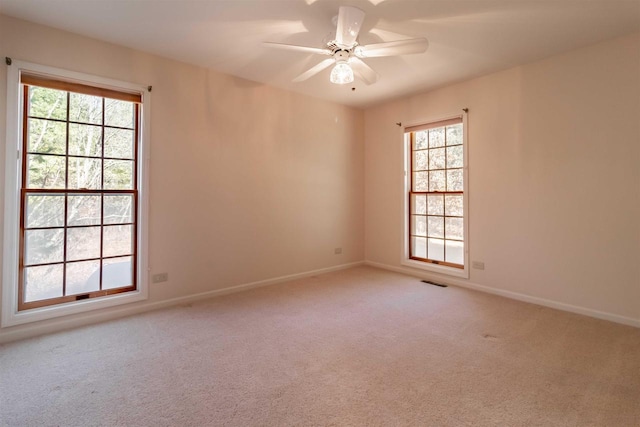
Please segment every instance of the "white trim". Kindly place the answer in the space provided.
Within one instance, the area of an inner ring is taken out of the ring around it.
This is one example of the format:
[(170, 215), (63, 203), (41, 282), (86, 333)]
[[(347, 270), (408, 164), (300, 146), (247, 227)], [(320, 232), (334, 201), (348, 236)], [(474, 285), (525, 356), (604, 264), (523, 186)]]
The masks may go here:
[[(402, 186), (404, 205), (403, 210), (402, 233), (403, 243), (400, 260), (401, 265), (445, 275), (460, 277), (465, 279), (469, 278), (470, 265), (469, 238), (469, 177), (468, 158), (468, 129), (467, 112), (463, 111), (437, 117), (435, 117), (405, 124), (402, 130), (403, 146), (404, 172), (402, 178)], [(409, 247), (410, 243), (409, 232), (410, 227), (409, 212), (409, 204), (410, 178), (409, 174), (411, 170), (411, 151), (409, 145), (408, 134), (405, 129), (417, 125), (432, 123), (462, 117), (463, 131), (463, 173), (464, 185), (463, 202), (464, 216), (463, 220), (464, 224), (464, 267), (463, 269), (409, 259)]]
[(140, 128), (138, 132), (142, 136), (139, 142), (138, 161), (138, 216), (137, 220), (138, 228), (137, 232), (138, 254), (138, 291), (142, 299), (146, 300), (149, 295), (149, 205), (150, 182), (149, 173), (150, 169), (151, 147), (151, 93), (140, 86), (142, 96), (142, 101), (140, 107), (142, 111), (139, 124)]
[(427, 279), (441, 282), (445, 284), (474, 290), (520, 301), (578, 314), (635, 327), (640, 329), (640, 319), (632, 318), (611, 313), (574, 305), (511, 291), (500, 289), (474, 283), (468, 280), (462, 280), (444, 276), (444, 275), (437, 276), (407, 268), (394, 266), (386, 264), (370, 261), (365, 261), (364, 264), (373, 267), (391, 271), (423, 279)]
[(17, 274), (18, 259), (19, 211), (19, 192), (18, 183), (21, 179), (19, 163), (21, 159), (20, 128), (21, 130), (22, 113), (20, 108), (22, 95), (18, 84), (13, 84), (20, 81), (20, 72), (19, 67), (8, 66), (7, 71), (7, 90), (6, 105), (7, 115), (6, 119), (5, 162), (4, 224), (2, 295), (2, 309), (0, 323), (3, 327), (10, 324), (14, 313), (17, 312), (17, 302), (15, 285), (18, 281)]
[(255, 288), (268, 286), (308, 277), (347, 269), (364, 265), (364, 260), (310, 271), (288, 275), (237, 285), (196, 294), (139, 305), (122, 306), (108, 311), (92, 312), (87, 313), (80, 317), (69, 318), (28, 325), (17, 330), (0, 331), (0, 344), (4, 343), (71, 328), (83, 326), (159, 309), (239, 292)]
[[(150, 141), (150, 95), (145, 86), (21, 61), (13, 60), (11, 66), (7, 67), (7, 100), (5, 193), (4, 205), (5, 213), (4, 224), (2, 302), (2, 312), (0, 323), (2, 328), (128, 303), (144, 300), (148, 298), (148, 200)], [(38, 308), (19, 312), (17, 306), (18, 254), (20, 194), (18, 183), (22, 181), (20, 168), (22, 131), (22, 92), (20, 88), (20, 76), (23, 71), (64, 79), (72, 82), (118, 90), (136, 91), (142, 94), (142, 113), (139, 125), (141, 138), (139, 142), (138, 163), (138, 223), (137, 250), (138, 260), (137, 279), (138, 289), (132, 292)]]
[[(127, 90), (127, 91), (141, 94), (143, 103), (149, 100), (150, 94), (147, 90), (147, 86), (84, 73), (43, 65), (12, 59), (12, 65), (7, 67), (8, 71), (14, 69), (16, 73), (23, 70), (45, 77), (55, 78), (54, 79), (62, 77), (65, 81), (92, 86), (96, 86), (108, 89), (119, 91)], [(21, 75), (18, 74), (18, 83)]]

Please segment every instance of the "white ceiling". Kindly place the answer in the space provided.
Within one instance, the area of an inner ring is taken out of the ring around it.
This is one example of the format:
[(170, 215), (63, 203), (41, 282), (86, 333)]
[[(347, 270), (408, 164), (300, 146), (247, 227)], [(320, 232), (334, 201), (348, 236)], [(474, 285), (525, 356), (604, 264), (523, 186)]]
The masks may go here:
[[(0, 13), (16, 17), (209, 68), (255, 81), (352, 106), (365, 107), (413, 92), (422, 91), (543, 58), (551, 55), (640, 30), (640, 0), (280, 0), (0, 0)], [(325, 57), (302, 53), (270, 49), (262, 45), (263, 40), (323, 47), (323, 42), (335, 28), (331, 21), (341, 5), (357, 6), (367, 13), (359, 38), (360, 44), (365, 44), (425, 36), (431, 44), (425, 54), (383, 58), (370, 58), (365, 61), (381, 75), (378, 82), (369, 86), (357, 80), (352, 84), (340, 86), (329, 83), (330, 68), (304, 82), (292, 83), (293, 78)]]

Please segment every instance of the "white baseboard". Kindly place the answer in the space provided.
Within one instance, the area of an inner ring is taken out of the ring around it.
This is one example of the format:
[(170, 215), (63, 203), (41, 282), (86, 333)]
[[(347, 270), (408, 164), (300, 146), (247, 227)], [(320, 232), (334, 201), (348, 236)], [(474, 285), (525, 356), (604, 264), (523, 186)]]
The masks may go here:
[(0, 344), (64, 330), (76, 327), (83, 326), (168, 307), (243, 291), (255, 288), (267, 286), (308, 277), (320, 274), (324, 274), (363, 265), (365, 261), (360, 261), (346, 264), (273, 278), (214, 290), (155, 302), (125, 305), (93, 312), (88, 312), (76, 315), (70, 318), (61, 318), (41, 321), (36, 323), (20, 325), (8, 328), (4, 331), (0, 330)]
[(471, 282), (471, 281), (431, 274), (427, 272), (414, 270), (410, 268), (393, 266), (366, 260), (364, 264), (374, 267), (404, 274), (420, 278), (433, 280), (446, 284), (475, 290), (525, 302), (583, 315), (635, 327), (640, 328), (640, 319), (636, 319), (578, 306), (568, 304), (546, 299), (478, 284)]

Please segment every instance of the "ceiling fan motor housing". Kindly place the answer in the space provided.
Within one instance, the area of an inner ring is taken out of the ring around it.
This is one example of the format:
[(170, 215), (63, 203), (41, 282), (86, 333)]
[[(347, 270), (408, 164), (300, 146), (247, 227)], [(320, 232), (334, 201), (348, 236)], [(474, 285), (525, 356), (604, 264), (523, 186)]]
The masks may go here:
[(336, 62), (348, 62), (348, 60), (350, 56), (350, 51), (348, 50), (339, 49), (339, 50), (334, 51), (333, 56)]

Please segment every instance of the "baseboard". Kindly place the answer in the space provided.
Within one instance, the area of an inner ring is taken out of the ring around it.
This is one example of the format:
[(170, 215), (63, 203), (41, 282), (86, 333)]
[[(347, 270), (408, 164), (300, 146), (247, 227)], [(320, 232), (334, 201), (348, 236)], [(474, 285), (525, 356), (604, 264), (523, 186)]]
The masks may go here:
[(73, 328), (115, 319), (173, 306), (239, 292), (255, 288), (267, 286), (313, 276), (351, 268), (364, 265), (364, 261), (359, 261), (326, 268), (272, 278), (228, 287), (191, 295), (153, 302), (118, 306), (94, 312), (90, 312), (74, 315), (70, 318), (62, 318), (46, 320), (31, 324), (24, 324), (9, 328), (5, 331), (0, 331), (0, 344), (6, 343)]
[(636, 319), (578, 306), (568, 304), (511, 291), (504, 290), (474, 283), (470, 281), (449, 277), (438, 276), (422, 271), (418, 271), (410, 268), (393, 266), (381, 263), (370, 261), (365, 261), (364, 264), (374, 267), (404, 274), (424, 279), (436, 280), (446, 284), (475, 290), (525, 302), (600, 319), (640, 328), (640, 319)]

